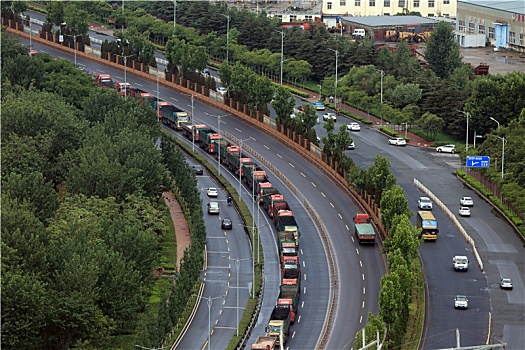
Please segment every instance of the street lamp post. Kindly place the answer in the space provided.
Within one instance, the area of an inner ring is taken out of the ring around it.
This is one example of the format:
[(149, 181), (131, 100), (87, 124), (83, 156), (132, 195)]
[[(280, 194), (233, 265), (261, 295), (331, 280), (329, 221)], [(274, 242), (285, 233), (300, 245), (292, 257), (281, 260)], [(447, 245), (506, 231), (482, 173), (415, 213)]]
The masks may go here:
[(407, 137), (407, 132), (408, 124), (406, 121), (405, 123), (401, 123), (405, 125), (405, 140)]
[[(469, 112), (468, 112), (457, 110), (457, 112), (459, 112), (465, 115), (467, 123), (466, 126), (466, 153), (468, 150), (468, 140), (469, 124), (469, 120), (471, 116)], [(499, 126), (499, 123), (498, 124)]]
[(498, 121), (494, 118), (493, 117), (489, 117), (491, 120), (497, 123), (497, 128), (499, 129), (500, 128), (500, 124), (499, 121)]
[(319, 88), (319, 93), (320, 91), (319, 97), (319, 101), (321, 101), (322, 97), (322, 84), (317, 85)]
[(210, 347), (211, 339), (211, 309), (213, 302), (211, 301), (218, 299), (224, 298), (224, 296), (220, 296), (218, 297), (201, 297), (199, 298), (207, 300), (208, 312), (208, 350), (210, 350), (211, 346)]
[(173, 0), (174, 6), (174, 12), (173, 16), (174, 22), (174, 34), (175, 36), (176, 24), (176, 0)]
[(236, 336), (239, 336), (239, 285), (239, 272), (240, 262), (242, 261), (252, 259), (250, 258), (239, 259), (239, 258), (234, 259), (230, 257), (226, 257), (230, 260), (234, 260), (235, 261), (236, 271), (236, 290), (237, 288), (236, 297), (236, 304), (237, 302), (236, 311), (236, 316), (237, 320), (236, 325), (237, 323), (236, 330)]
[(281, 51), (280, 70), (280, 85), (282, 85), (283, 81), (283, 72), (284, 54), (284, 39), (285, 33), (284, 35), (284, 30), (279, 31), (275, 30), (277, 32), (281, 34)]
[(74, 39), (74, 62), (76, 67), (77, 65), (77, 47), (76, 43), (77, 41), (77, 37), (82, 36), (82, 34), (76, 35), (72, 35), (64, 34), (64, 36), (73, 37)]
[(230, 62), (229, 61), (229, 33), (230, 17), (229, 15), (221, 14), (223, 16), (226, 18), (227, 18), (227, 37), (226, 50), (227, 48), (226, 63)]
[(156, 75), (157, 91), (157, 104), (156, 102), (157, 110), (157, 119), (159, 115), (159, 84), (159, 73), (157, 68)]
[(502, 154), (501, 177), (502, 181), (504, 178), (504, 161), (505, 143), (506, 141), (504, 135), (503, 137), (496, 135), (491, 135), (500, 138), (502, 141)]
[(339, 54), (338, 50), (330, 49), (328, 49), (334, 52), (335, 52), (335, 84), (334, 103), (334, 107), (337, 111), (337, 95), (338, 77), (338, 54)]
[[(219, 136), (221, 134), (220, 127), (221, 122), (222, 118), (227, 116), (228, 115), (223, 115), (213, 116), (212, 114), (212, 117), (216, 117), (217, 118), (218, 126), (218, 132)], [(220, 176), (220, 171), (221, 165), (220, 158), (220, 146), (218, 145), (217, 144), (218, 148), (218, 176)], [(192, 110), (193, 108), (193, 94), (192, 96)], [(192, 131), (193, 133), (193, 130)]]
[[(194, 128), (195, 124), (194, 120), (194, 96), (192, 93), (191, 98), (191, 109), (192, 127), (192, 152), (195, 152), (195, 132)], [(220, 171), (220, 166), (219, 169)]]
[(241, 198), (241, 190), (242, 180), (241, 167), (242, 149), (242, 143), (251, 139), (242, 139), (240, 140), (239, 141), (240, 148), (239, 151), (239, 170), (238, 168), (239, 176), (239, 192), (238, 190), (239, 197), (239, 201)]
[[(376, 70), (381, 73), (380, 88), (380, 103), (382, 106), (383, 102), (383, 87), (384, 71), (382, 70)], [(383, 113), (381, 108), (381, 127), (383, 123)]]

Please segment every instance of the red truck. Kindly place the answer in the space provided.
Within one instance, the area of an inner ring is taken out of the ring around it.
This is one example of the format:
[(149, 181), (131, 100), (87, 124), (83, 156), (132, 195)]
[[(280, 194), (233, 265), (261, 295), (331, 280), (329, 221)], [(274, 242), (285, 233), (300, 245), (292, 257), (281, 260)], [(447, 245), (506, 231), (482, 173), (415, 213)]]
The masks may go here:
[(116, 84), (114, 82), (109, 74), (98, 74), (96, 77), (97, 86), (109, 89), (115, 89)]
[(115, 89), (116, 87), (117, 92), (122, 96), (128, 95), (130, 94), (129, 90), (131, 89), (131, 84), (129, 83), (119, 83), (121, 82), (117, 83)]
[(296, 285), (300, 287), (301, 282), (301, 278), (300, 269), (285, 269), (283, 274), (282, 277), (282, 284), (285, 285)]
[(297, 285), (281, 285), (279, 294), (277, 302), (277, 305), (290, 305), (293, 310), (293, 314), (291, 320), (292, 325), (295, 321), (295, 317), (297, 313), (298, 309), (299, 293), (300, 295), (299, 286)]
[(274, 200), (273, 203), (272, 210), (270, 213), (270, 217), (273, 218), (274, 224), (276, 223), (277, 219), (277, 217), (283, 214), (285, 214), (284, 212), (291, 212), (289, 213), (285, 213), (289, 216), (293, 214), (290, 207), (286, 201), (280, 201)]

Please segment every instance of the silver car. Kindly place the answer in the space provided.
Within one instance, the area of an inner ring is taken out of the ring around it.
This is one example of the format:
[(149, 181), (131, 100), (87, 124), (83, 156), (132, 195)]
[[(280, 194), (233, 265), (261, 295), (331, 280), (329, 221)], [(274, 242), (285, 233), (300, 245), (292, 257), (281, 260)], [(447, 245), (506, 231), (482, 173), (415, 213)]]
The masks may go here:
[(207, 206), (208, 206), (208, 210), (207, 208), (208, 214), (217, 214), (217, 216), (220, 212), (219, 203), (217, 202), (209, 202)]

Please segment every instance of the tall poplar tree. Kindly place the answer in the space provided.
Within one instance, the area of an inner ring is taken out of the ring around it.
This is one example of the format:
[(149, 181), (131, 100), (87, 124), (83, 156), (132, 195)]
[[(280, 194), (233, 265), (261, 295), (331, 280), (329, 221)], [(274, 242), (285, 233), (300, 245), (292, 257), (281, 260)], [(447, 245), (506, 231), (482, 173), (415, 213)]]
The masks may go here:
[(425, 58), (430, 65), (430, 68), (441, 78), (447, 78), (454, 70), (462, 65), (462, 59), (460, 55), (459, 44), (455, 41), (454, 34), (454, 28), (445, 22), (439, 22), (434, 29), (428, 41), (425, 53)]

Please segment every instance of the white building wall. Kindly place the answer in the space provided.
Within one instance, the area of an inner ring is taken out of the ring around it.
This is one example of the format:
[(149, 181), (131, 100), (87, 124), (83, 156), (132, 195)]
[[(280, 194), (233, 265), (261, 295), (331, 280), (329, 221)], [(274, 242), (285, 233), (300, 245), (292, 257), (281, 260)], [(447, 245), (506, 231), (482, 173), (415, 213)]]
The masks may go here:
[(369, 16), (392, 15), (403, 12), (403, 9), (410, 11), (420, 12), (423, 17), (435, 17), (439, 16), (446, 17), (455, 18), (456, 14), (457, 0), (322, 0), (322, 10), (323, 14), (328, 15), (358, 16)]

